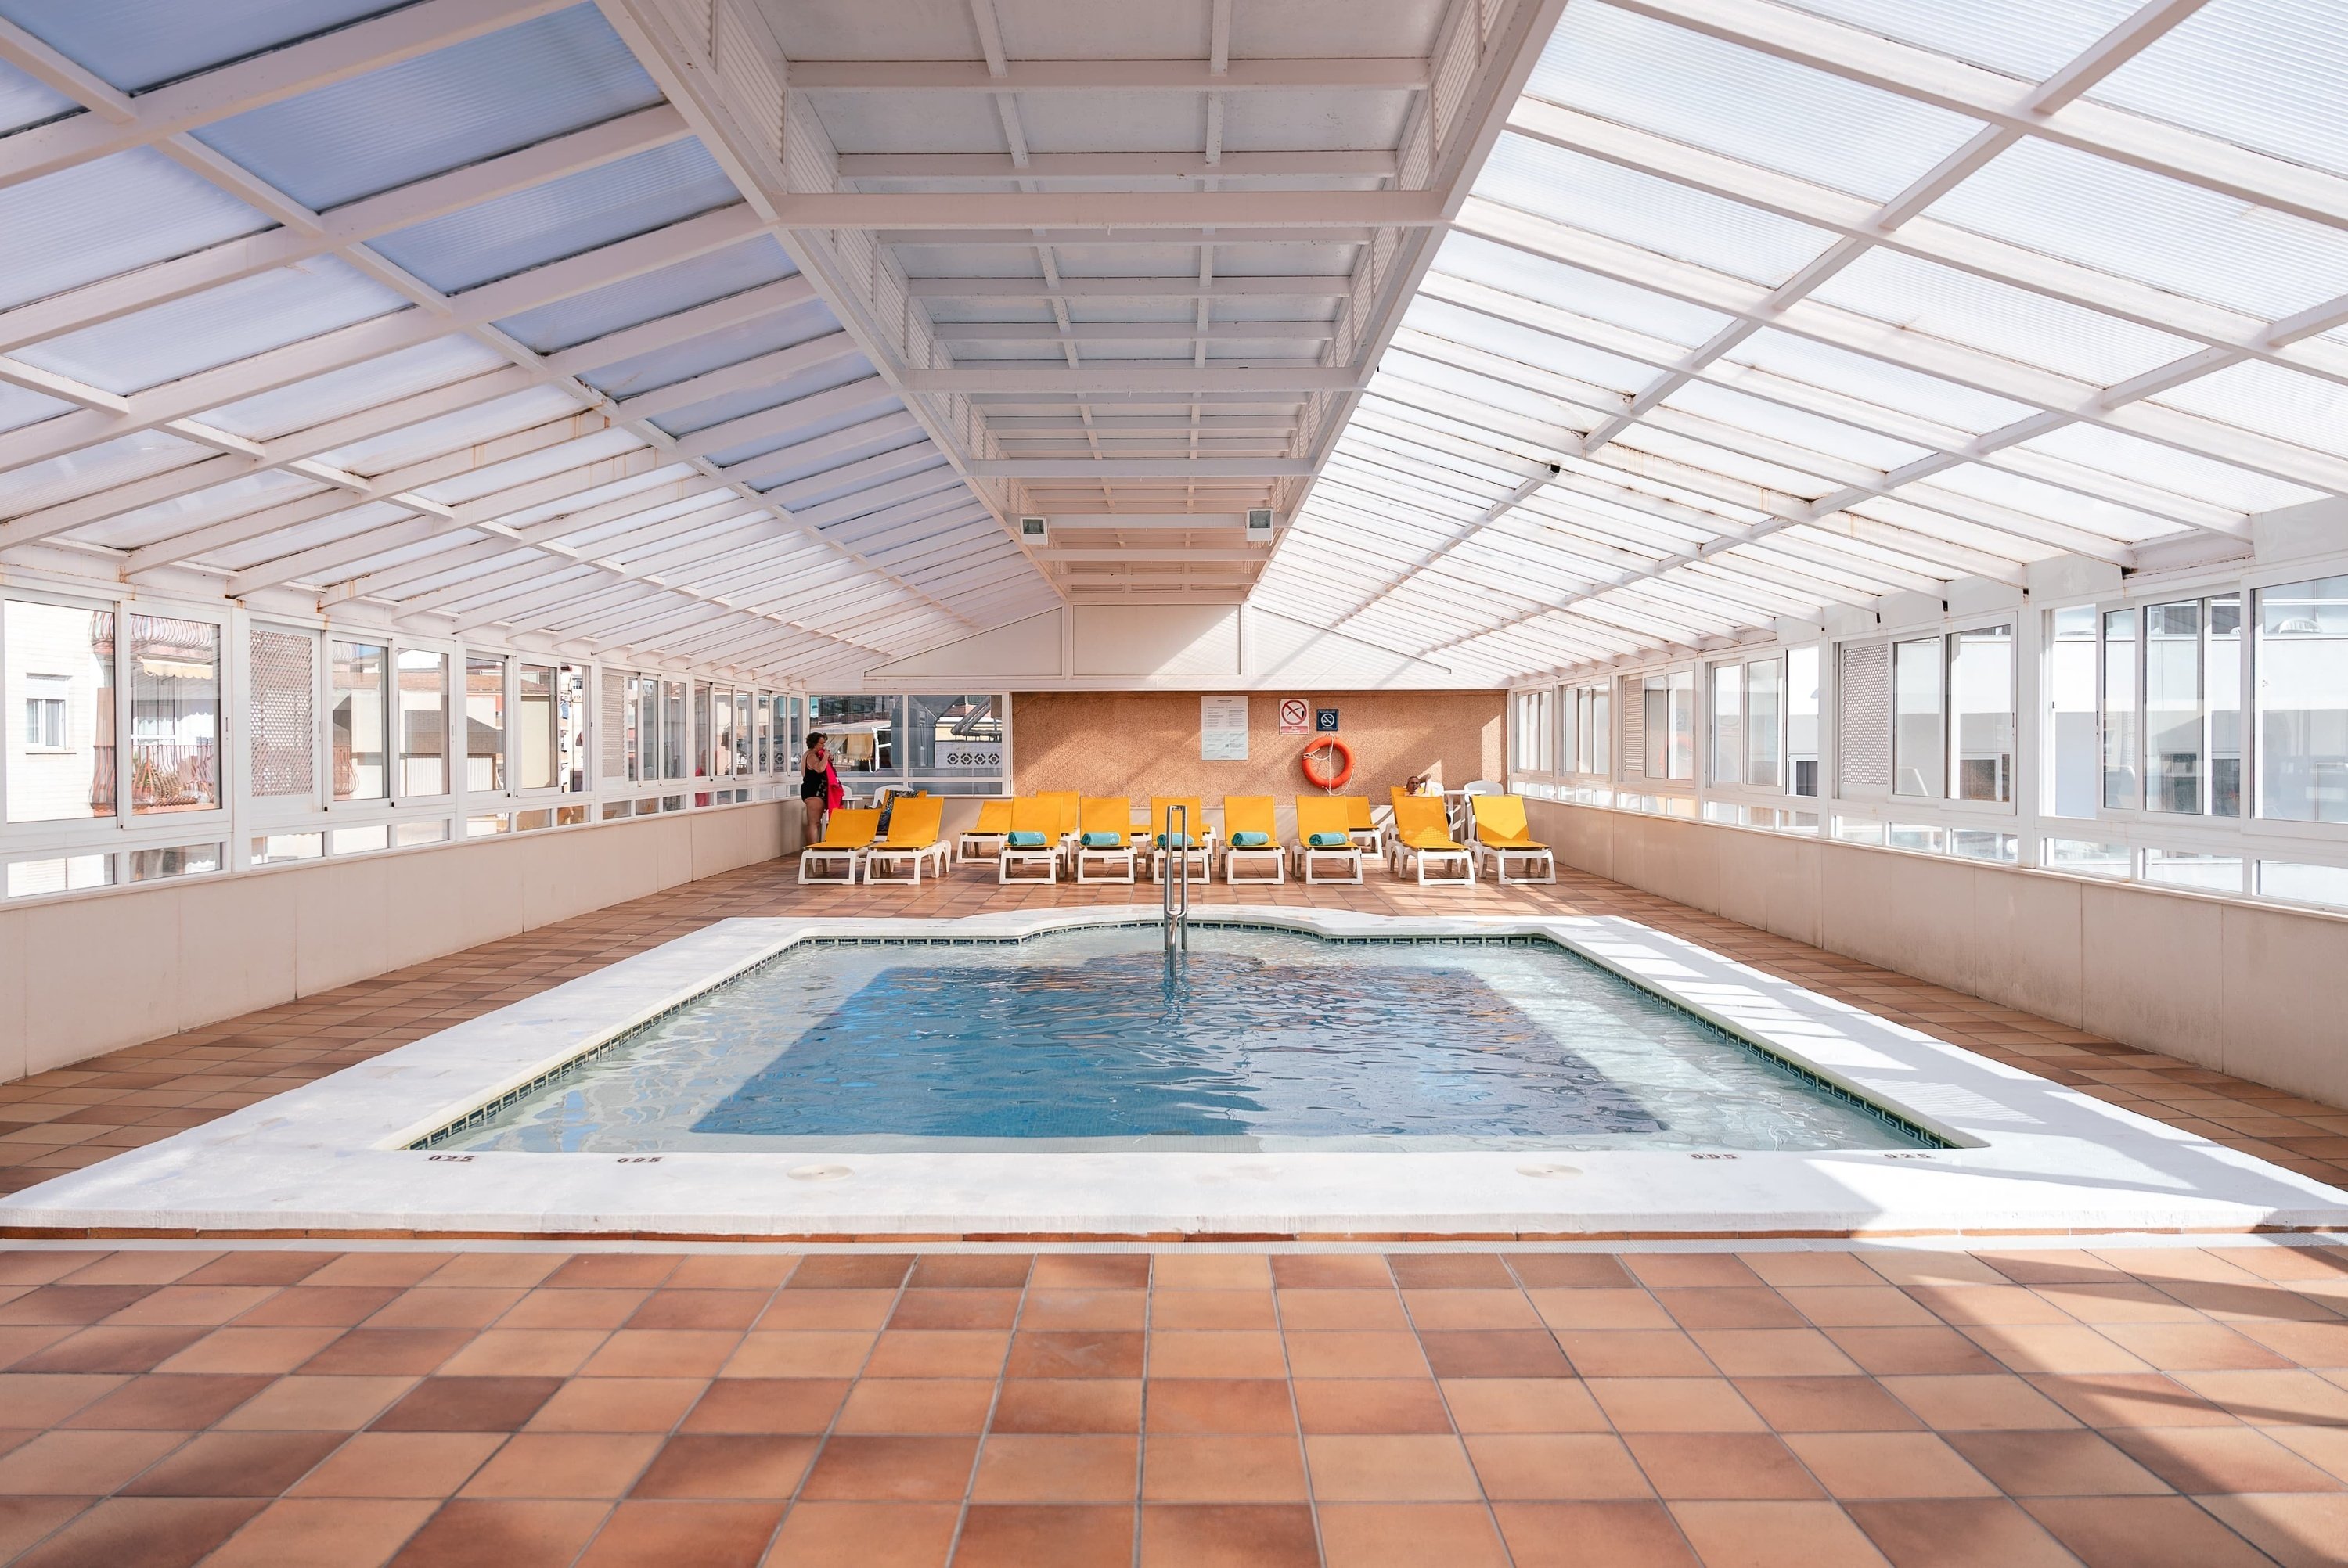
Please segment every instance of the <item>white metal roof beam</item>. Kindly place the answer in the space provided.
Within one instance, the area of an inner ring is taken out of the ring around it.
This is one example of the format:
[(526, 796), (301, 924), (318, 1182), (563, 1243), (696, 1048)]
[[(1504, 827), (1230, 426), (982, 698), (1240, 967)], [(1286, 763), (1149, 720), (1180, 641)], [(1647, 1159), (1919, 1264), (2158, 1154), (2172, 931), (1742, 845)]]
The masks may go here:
[(1391, 178), (1396, 172), (1397, 158), (1392, 150), (1373, 149), (1281, 151), (1224, 151), (1219, 162), (1209, 164), (1200, 151), (1030, 153), (1023, 165), (1000, 153), (883, 153), (839, 154), (839, 175), (845, 179), (915, 179), (927, 182), (1031, 180), (1045, 183), (1065, 180), (1264, 178), (1297, 179)]
[(788, 67), (788, 87), (805, 92), (881, 91), (893, 93), (973, 92), (1125, 94), (1134, 92), (1272, 92), (1346, 90), (1415, 92), (1433, 85), (1433, 63), (1416, 58), (1334, 57), (1235, 60), (1220, 75), (1203, 59), (1025, 60), (1010, 62), (999, 74), (982, 62), (963, 60), (878, 61), (793, 61)]
[(778, 220), (788, 227), (954, 233), (963, 242), (981, 241), (986, 230), (1138, 231), (1137, 234), (1071, 233), (1068, 243), (1157, 243), (1146, 231), (1211, 227), (1262, 227), (1300, 242), (1319, 242), (1315, 231), (1386, 227), (1420, 228), (1440, 225), (1447, 218), (1440, 192), (1403, 190), (1335, 191), (1180, 190), (1173, 191), (793, 193), (776, 200)]
[(913, 299), (989, 299), (1045, 302), (1051, 299), (1179, 300), (1258, 297), (1344, 299), (1351, 294), (1352, 281), (1346, 276), (1296, 275), (1253, 275), (1238, 277), (1223, 276), (1203, 282), (1195, 277), (1062, 277), (1056, 281), (1012, 277), (964, 276), (913, 277), (907, 280), (907, 292)]
[(918, 393), (1018, 393), (1035, 395), (1113, 397), (1152, 394), (1313, 392), (1352, 389), (1366, 381), (1366, 374), (1349, 366), (1213, 364), (1202, 369), (1191, 365), (1125, 362), (1073, 368), (1008, 362), (939, 370), (907, 371), (902, 377), (908, 391)]

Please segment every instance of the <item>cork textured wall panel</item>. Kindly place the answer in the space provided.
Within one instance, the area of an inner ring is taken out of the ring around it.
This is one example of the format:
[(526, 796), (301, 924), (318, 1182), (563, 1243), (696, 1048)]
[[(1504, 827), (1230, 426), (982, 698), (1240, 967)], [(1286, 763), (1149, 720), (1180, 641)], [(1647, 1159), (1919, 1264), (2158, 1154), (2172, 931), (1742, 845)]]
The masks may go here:
[(1015, 692), (1013, 701), (1013, 745), (1017, 792), (1070, 788), (1089, 795), (1197, 794), (1212, 809), (1225, 794), (1291, 796), (1311, 789), (1299, 770), (1298, 756), (1312, 737), (1279, 733), (1279, 705), (1285, 696), (1340, 711), (1339, 736), (1355, 753), (1355, 774), (1344, 791), (1384, 804), (1389, 788), (1414, 774), (1434, 771), (1452, 788), (1472, 780), (1502, 778), (1505, 696), (1499, 691), (1337, 692), (1250, 694), (1248, 760), (1205, 762), (1200, 757), (1201, 699), (1196, 692)]

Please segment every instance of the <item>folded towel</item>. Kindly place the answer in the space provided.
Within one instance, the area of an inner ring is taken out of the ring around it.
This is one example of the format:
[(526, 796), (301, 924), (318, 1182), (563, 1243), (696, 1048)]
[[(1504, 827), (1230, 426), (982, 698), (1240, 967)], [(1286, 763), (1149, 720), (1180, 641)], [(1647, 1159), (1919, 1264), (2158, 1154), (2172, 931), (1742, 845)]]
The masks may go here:
[[(1193, 842), (1189, 835), (1180, 834), (1169, 835), (1161, 833), (1156, 835), (1155, 843), (1158, 848), (1164, 849), (1169, 847), (1186, 849), (1193, 846)], [(1169, 846), (1169, 835), (1172, 841)]]
[(1100, 831), (1089, 831), (1080, 835), (1083, 846), (1090, 848), (1111, 848), (1123, 846), (1127, 841), (1124, 835), (1113, 832)]
[(1352, 841), (1347, 834), (1335, 832), (1316, 832), (1309, 835), (1307, 842), (1309, 846), (1314, 848), (1342, 848), (1350, 846)]
[(1230, 844), (1232, 848), (1254, 848), (1269, 846), (1270, 835), (1261, 832), (1242, 832), (1231, 834)]
[(1025, 848), (1043, 847), (1046, 842), (1046, 835), (1036, 831), (1013, 831), (1007, 835), (1007, 844), (1013, 847)]

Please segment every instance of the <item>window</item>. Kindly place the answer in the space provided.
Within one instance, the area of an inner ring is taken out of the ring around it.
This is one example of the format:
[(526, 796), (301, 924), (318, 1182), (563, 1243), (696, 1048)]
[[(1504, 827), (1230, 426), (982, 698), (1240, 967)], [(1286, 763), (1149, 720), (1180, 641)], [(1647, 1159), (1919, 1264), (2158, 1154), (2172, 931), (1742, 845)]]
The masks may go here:
[(1747, 784), (1772, 789), (1782, 787), (1780, 752), (1783, 715), (1784, 661), (1774, 658), (1749, 662), (1746, 667), (1745, 778)]
[(2102, 804), (2106, 808), (2133, 810), (2137, 804), (2137, 652), (2135, 612), (2124, 610), (2106, 612), (2103, 617), (2103, 673)]
[(682, 682), (659, 682), (663, 695), (661, 751), (662, 769), (658, 776), (667, 779), (680, 779), (687, 776), (686, 684)]
[(1611, 776), (1612, 759), (1611, 692), (1606, 686), (1585, 688), (1587, 702), (1587, 741), (1583, 753), (1586, 762), (1585, 771), (1597, 775)]
[(500, 792), (506, 788), (506, 661), (500, 657), (469, 656), (466, 661), (465, 712), (467, 771), (466, 786), (469, 791)]
[(335, 800), (365, 800), (387, 798), (389, 779), (386, 764), (387, 704), (385, 697), (388, 651), (384, 645), (337, 641), (330, 642), (330, 726)]
[(567, 793), (581, 793), (588, 787), (589, 707), (587, 696), (587, 669), (582, 665), (564, 664), (558, 667), (556, 677), (556, 716), (558, 727), (557, 788)]
[(756, 771), (762, 774), (770, 774), (775, 770), (775, 751), (776, 709), (784, 700), (763, 691), (757, 696), (756, 713), (757, 736), (756, 748)]
[[(625, 780), (637, 782), (644, 778), (647, 750), (644, 742), (645, 704), (644, 693), (648, 683), (633, 674), (623, 677), (608, 676), (622, 681), (623, 697), (622, 715), (623, 773)], [(656, 724), (655, 709), (652, 715)]]
[(396, 658), (396, 691), (401, 764), (398, 793), (401, 796), (429, 797), (448, 793), (448, 658), (444, 653), (415, 649), (400, 649)]
[(1550, 772), (1550, 692), (1519, 692), (1511, 696), (1511, 765), (1514, 770), (1539, 773)]
[(2045, 662), (2048, 722), (2048, 809), (2051, 815), (2092, 819), (2098, 802), (2096, 716), (2097, 612), (2092, 606), (2053, 610), (2050, 617), (2052, 633)]
[(561, 743), (555, 667), (523, 662), (518, 666), (516, 693), (516, 775), (520, 790), (551, 789), (558, 784), (558, 758)]
[(63, 675), (28, 674), (25, 682), (23, 745), (28, 750), (60, 751), (67, 748), (67, 712), (70, 678)]
[(1709, 782), (1714, 784), (1736, 784), (1744, 779), (1744, 665), (1726, 662), (1710, 667), (1712, 698), (1707, 753)]
[(714, 776), (729, 776), (735, 769), (735, 710), (730, 691), (698, 688), (696, 697), (696, 718), (708, 726), (703, 731), (707, 743), (703, 772)]
[(1942, 638), (1937, 637), (1897, 642), (1893, 650), (1893, 794), (1900, 795), (1936, 798), (1944, 795), (1946, 714), (1943, 698)]
[(135, 614), (129, 617), (129, 677), (130, 703), (132, 799), (134, 815), (216, 809), (220, 804), (219, 753), (221, 702), (220, 627), (207, 621)]
[(757, 773), (757, 737), (753, 712), (754, 695), (749, 692), (736, 689), (733, 697), (734, 773), (739, 777)]
[(696, 742), (694, 765), (691, 770), (693, 776), (706, 776), (713, 772), (713, 689), (707, 682), (695, 682), (692, 687), (693, 702), (693, 733)]
[(896, 738), (901, 701), (891, 696), (859, 694), (810, 697), (809, 731), (828, 735), (837, 769), (845, 774), (896, 772)]
[[(44, 744), (27, 744), (27, 726), (22, 724), (9, 735), (10, 753), (5, 760), (7, 819), (12, 822), (58, 822), (113, 816), (116, 798), (115, 613), (13, 600), (0, 609), (0, 668), (5, 668), (17, 710), (29, 722), (38, 712)], [(47, 745), (52, 703), (62, 703), (57, 745)], [(65, 871), (59, 870), (57, 890), (66, 890)]]
[(1818, 795), (1821, 723), (1820, 651), (1815, 647), (1790, 650), (1787, 661), (1786, 728), (1785, 752), (1788, 766), (1787, 787), (1791, 794), (1813, 797)]
[(1644, 677), (1642, 689), (1646, 777), (1658, 779), (1693, 780), (1695, 718), (1694, 671), (1687, 670)]
[(2258, 593), (2257, 705), (2260, 815), (2275, 820), (2348, 823), (2348, 575), (2264, 589)]
[(1953, 795), (1962, 800), (2003, 804), (2012, 803), (2015, 749), (2012, 627), (2002, 625), (1958, 632), (1949, 639), (1949, 691), (1952, 713), (1954, 751)]

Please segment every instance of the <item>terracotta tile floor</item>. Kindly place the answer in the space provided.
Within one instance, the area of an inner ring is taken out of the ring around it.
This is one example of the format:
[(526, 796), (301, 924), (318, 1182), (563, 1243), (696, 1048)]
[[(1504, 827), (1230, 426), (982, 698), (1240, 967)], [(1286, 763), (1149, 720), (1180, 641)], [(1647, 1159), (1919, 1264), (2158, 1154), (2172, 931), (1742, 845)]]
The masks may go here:
[[(1987, 1252), (834, 1253), (332, 1250), (0, 1249), (0, 1559), (46, 1568), (253, 1564), (712, 1565), (1381, 1564), (2111, 1565), (2348, 1563), (2348, 1249), (2253, 1247)], [(0, 1088), (0, 1157), (11, 1189), (218, 1115), (731, 914), (930, 912), (1155, 898), (1153, 889), (999, 890), (974, 871), (923, 891), (802, 890), (767, 865)], [(1426, 892), (1373, 875), (1362, 888), (1200, 889), (1201, 902), (1327, 903), (1373, 911), (1622, 913), (2098, 1095), (2333, 1180), (2348, 1178), (2348, 1114), (1846, 960), (1588, 877), (1545, 888)]]
[[(1158, 901), (1156, 886), (999, 887), (989, 866), (967, 865), (948, 881), (908, 888), (799, 887), (791, 861), (758, 865), (280, 1006), (177, 1034), (0, 1086), (0, 1193), (13, 1192), (317, 1078), (729, 916), (873, 914), (963, 915), (994, 909)], [(2348, 1184), (2348, 1112), (1851, 960), (1597, 878), (1563, 871), (1555, 886), (1427, 888), (1371, 870), (1362, 886), (1193, 887), (1196, 904), (1318, 905), (1387, 914), (1528, 912), (1622, 915), (1688, 938), (1761, 969), (2327, 1182)]]
[(28, 1568), (444, 1565), (1116, 1565), (1891, 1564), (2123, 1567), (2341, 1563), (2348, 1545), (2348, 1248), (2237, 1247), (2054, 1251), (880, 1253), (19, 1249), (0, 1255), (0, 1557)]

